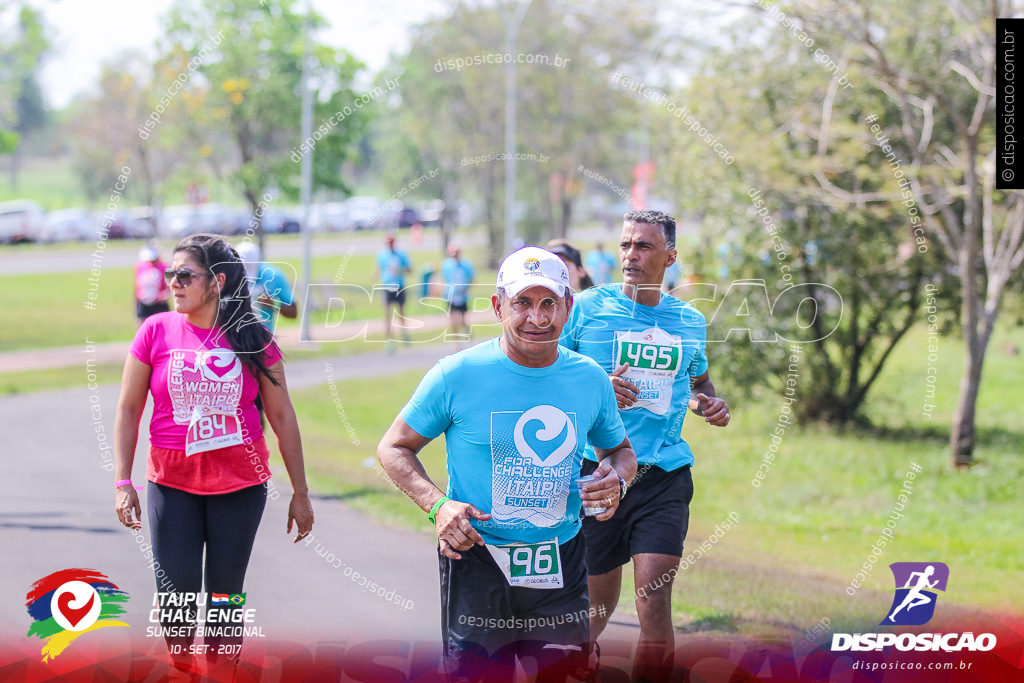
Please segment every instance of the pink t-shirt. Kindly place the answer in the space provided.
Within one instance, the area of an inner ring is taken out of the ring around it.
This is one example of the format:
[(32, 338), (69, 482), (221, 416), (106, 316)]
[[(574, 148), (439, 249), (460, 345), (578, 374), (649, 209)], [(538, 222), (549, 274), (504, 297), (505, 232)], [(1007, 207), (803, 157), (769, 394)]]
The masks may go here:
[[(259, 383), (252, 371), (236, 356), (219, 328), (206, 329), (197, 327), (188, 322), (184, 314), (172, 311), (156, 314), (146, 319), (139, 328), (130, 349), (132, 355), (152, 368), (150, 388), (154, 401), (154, 409), (150, 427), (151, 446), (185, 451), (191, 459), (217, 449), (256, 442), (263, 438), (259, 414), (254, 402), (258, 393)], [(263, 351), (266, 366), (272, 366), (283, 357), (275, 342)]]
[(153, 262), (144, 261), (137, 264), (135, 268), (135, 291), (136, 300), (145, 304), (150, 304), (165, 301), (169, 298), (170, 291), (164, 276), (165, 266), (161, 260)]

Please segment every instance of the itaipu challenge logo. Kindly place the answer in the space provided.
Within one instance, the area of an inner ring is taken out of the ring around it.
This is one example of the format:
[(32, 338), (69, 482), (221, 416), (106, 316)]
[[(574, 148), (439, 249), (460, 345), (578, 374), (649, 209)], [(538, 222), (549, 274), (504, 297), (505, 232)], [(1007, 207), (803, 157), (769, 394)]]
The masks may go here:
[(129, 596), (126, 592), (122, 591), (101, 572), (91, 569), (72, 568), (59, 571), (42, 578), (33, 583), (26, 597), (26, 608), (33, 621), (26, 636), (35, 636), (45, 641), (41, 651), (43, 661), (52, 660), (62, 653), (73, 641), (83, 634), (106, 627), (117, 626), (126, 627), (130, 625), (115, 618), (124, 613)]
[(896, 587), (893, 602), (886, 616), (879, 625), (924, 625), (933, 617), (938, 595), (936, 591), (945, 592), (949, 576), (949, 569), (946, 564), (939, 562), (897, 562), (890, 565)]

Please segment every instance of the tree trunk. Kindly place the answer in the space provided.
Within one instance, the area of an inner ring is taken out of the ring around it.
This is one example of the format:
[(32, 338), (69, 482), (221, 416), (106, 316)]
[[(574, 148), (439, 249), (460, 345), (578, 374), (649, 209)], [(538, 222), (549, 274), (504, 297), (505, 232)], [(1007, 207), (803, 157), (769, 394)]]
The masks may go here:
[(560, 237), (566, 238), (572, 217), (573, 205), (573, 197), (564, 191), (561, 198)]
[(499, 208), (496, 196), (495, 179), (492, 165), (488, 163), (484, 176), (484, 203), (485, 221), (487, 228), (489, 240), (488, 249), (488, 267), (497, 269), (500, 264), (501, 257), (504, 252), (503, 244), (504, 240), (502, 226), (498, 225), (497, 220), (499, 213)]
[(977, 181), (974, 157), (976, 150), (976, 140), (968, 135), (964, 142), (965, 151), (968, 156), (965, 172), (965, 182), (970, 192), (964, 206), (963, 226), (964, 230), (958, 256), (962, 295), (961, 323), (967, 348), (967, 361), (960, 389), (960, 395), (951, 433), (951, 448), (954, 467), (963, 468), (971, 465), (975, 440), (975, 411), (987, 335), (979, 334), (979, 321), (982, 305), (982, 298), (979, 291), (977, 270), (980, 238), (981, 206), (977, 192)]
[(21, 153), (21, 145), (19, 140), (19, 143), (12, 152), (10, 158), (10, 165), (9, 170), (10, 174), (9, 179), (11, 190), (17, 190)]
[(976, 405), (979, 389), (984, 351), (980, 348), (979, 339), (967, 339), (968, 346), (967, 361), (961, 382), (959, 399), (954, 416), (950, 442), (952, 451), (953, 466), (959, 469), (969, 467), (972, 463), (976, 435), (975, 430)]
[(961, 382), (957, 408), (954, 416), (950, 442), (954, 467), (959, 468), (969, 467), (973, 460), (973, 452), (976, 441), (975, 424), (977, 399), (979, 394), (981, 377), (985, 355), (995, 326), (1002, 289), (990, 293), (991, 297), (985, 311), (983, 322), (983, 328), (979, 331), (965, 329), (965, 340), (967, 344), (967, 362)]
[(251, 218), (250, 223), (250, 227), (255, 227), (255, 232), (259, 249), (263, 259), (267, 257), (264, 246), (264, 232), (262, 224), (262, 214), (266, 207), (261, 207), (256, 193), (246, 191), (245, 195), (250, 205)]

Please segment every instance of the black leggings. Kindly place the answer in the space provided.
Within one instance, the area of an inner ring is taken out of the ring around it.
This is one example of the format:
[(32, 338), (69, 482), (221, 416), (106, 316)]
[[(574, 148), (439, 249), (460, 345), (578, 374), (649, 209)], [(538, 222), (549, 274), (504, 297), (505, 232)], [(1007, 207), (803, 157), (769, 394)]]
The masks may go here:
[[(212, 593), (242, 594), (244, 579), (253, 544), (266, 502), (267, 490), (264, 484), (257, 485), (226, 494), (200, 495), (149, 482), (147, 507), (154, 555), (157, 590), (162, 593), (197, 593), (202, 591), (204, 572), (208, 616), (213, 611), (244, 609), (243, 605), (209, 605)], [(185, 605), (160, 607), (161, 625), (174, 631), (164, 635), (170, 651), (186, 652), (194, 639), (195, 602)], [(208, 619), (203, 626), (212, 631), (203, 636), (210, 654), (221, 652), (237, 654), (238, 648), (220, 646), (240, 646), (242, 638), (237, 627), (244, 626), (244, 622)]]

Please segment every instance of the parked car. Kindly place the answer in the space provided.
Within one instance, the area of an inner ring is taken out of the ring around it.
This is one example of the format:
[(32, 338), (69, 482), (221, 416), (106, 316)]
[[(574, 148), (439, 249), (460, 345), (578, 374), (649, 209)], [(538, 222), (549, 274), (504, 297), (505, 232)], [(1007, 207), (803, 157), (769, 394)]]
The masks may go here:
[(73, 208), (53, 211), (46, 214), (44, 223), (35, 238), (40, 242), (63, 242), (85, 240), (95, 237), (97, 225), (90, 214), (85, 209)]
[(262, 217), (261, 224), (265, 232), (270, 233), (297, 233), (300, 229), (300, 221), (290, 212), (282, 210), (267, 210)]
[(342, 203), (345, 207), (347, 223), (350, 229), (363, 230), (377, 227), (381, 224), (386, 212), (384, 204), (379, 198), (368, 196), (355, 196), (347, 199)]
[(169, 238), (178, 239), (191, 234), (190, 230), (198, 215), (197, 207), (192, 205), (173, 205), (163, 208), (160, 219), (160, 230), (163, 235)]
[(337, 202), (330, 202), (326, 203), (316, 204), (311, 206), (310, 227), (313, 232), (332, 232), (344, 230), (351, 228), (347, 221), (347, 212), (343, 203)]
[(408, 228), (418, 223), (422, 223), (420, 216), (416, 209), (410, 206), (405, 206), (397, 212), (396, 221), (397, 227), (402, 228)]
[(0, 203), (0, 242), (8, 242), (12, 243), (28, 241), (38, 238), (45, 225), (45, 213), (39, 204), (31, 200), (16, 200)]
[(125, 230), (125, 237), (131, 239), (149, 239), (157, 236), (157, 215), (154, 209), (148, 206), (132, 207), (126, 211)]

